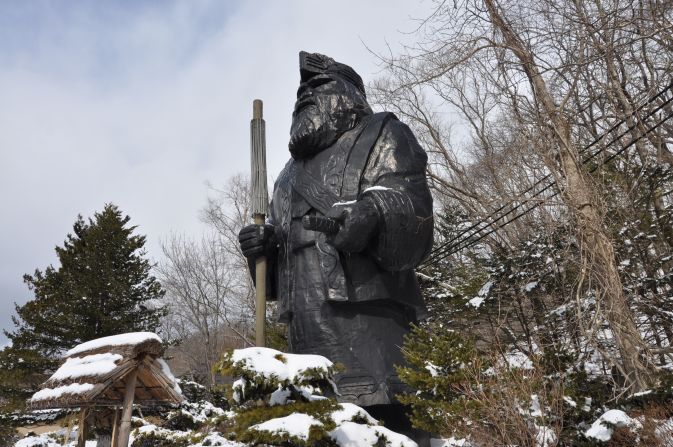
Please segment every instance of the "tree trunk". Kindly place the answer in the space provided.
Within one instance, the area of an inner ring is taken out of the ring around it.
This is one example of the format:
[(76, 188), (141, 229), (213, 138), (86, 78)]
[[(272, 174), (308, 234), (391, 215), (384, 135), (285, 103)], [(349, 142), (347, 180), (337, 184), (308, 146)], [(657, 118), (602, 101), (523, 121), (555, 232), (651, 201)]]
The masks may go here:
[(571, 131), (569, 123), (554, 101), (536, 64), (533, 55), (504, 18), (493, 0), (484, 0), (493, 26), (502, 34), (507, 48), (512, 51), (519, 61), (528, 78), (535, 97), (551, 129), (551, 138), (558, 150), (560, 166), (550, 164), (549, 168), (566, 182), (561, 189), (564, 201), (573, 213), (577, 223), (578, 240), (581, 241), (584, 256), (591, 260), (592, 271), (591, 276), (596, 286), (597, 311), (605, 313), (598, 317), (604, 317), (610, 325), (620, 355), (620, 359), (610, 359), (624, 376), (627, 388), (632, 392), (645, 390), (651, 380), (650, 362), (643, 360), (648, 358), (646, 345), (636, 327), (633, 315), (626, 301), (617, 268), (613, 246), (603, 227), (603, 220), (589, 182), (581, 168), (578, 152), (571, 139)]

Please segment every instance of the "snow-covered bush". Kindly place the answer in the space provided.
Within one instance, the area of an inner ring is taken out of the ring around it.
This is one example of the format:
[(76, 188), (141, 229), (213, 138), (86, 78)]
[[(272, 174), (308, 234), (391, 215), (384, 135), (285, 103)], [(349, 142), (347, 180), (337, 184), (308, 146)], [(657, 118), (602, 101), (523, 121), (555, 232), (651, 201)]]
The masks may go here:
[(269, 445), (363, 447), (369, 446), (416, 447), (416, 443), (405, 436), (393, 432), (382, 426), (363, 409), (352, 404), (338, 403), (332, 397), (338, 392), (332, 379), (336, 369), (332, 362), (322, 356), (288, 354), (268, 348), (246, 348), (227, 353), (218, 366), (221, 373), (240, 377), (232, 386), (233, 416), (222, 420), (219, 429), (232, 435), (235, 440), (251, 445), (262, 443)]

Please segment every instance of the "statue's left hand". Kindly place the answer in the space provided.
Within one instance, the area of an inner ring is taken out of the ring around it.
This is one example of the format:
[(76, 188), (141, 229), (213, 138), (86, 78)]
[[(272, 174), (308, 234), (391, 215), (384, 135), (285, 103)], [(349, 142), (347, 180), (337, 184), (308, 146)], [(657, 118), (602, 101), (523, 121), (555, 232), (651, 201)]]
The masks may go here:
[(327, 235), (327, 241), (338, 250), (344, 252), (355, 253), (363, 251), (366, 247), (369, 241), (376, 231), (379, 219), (377, 207), (371, 198), (366, 197), (353, 203), (341, 204), (335, 204), (325, 216), (336, 220), (340, 223), (339, 231), (333, 234)]

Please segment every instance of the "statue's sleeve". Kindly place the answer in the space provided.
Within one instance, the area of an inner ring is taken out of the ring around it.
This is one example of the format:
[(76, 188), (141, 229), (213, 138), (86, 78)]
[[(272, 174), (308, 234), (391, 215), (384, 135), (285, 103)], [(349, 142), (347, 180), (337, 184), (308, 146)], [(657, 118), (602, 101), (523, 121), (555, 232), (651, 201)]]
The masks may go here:
[(427, 155), (421, 147), (408, 126), (393, 118), (386, 123), (376, 143), (372, 149), (361, 181), (361, 196), (372, 198), (379, 212), (379, 225), (378, 232), (371, 244), (370, 251), (381, 267), (390, 271), (399, 271), (413, 268), (426, 258), (430, 251), (433, 241), (433, 226), (432, 199), (427, 183), (425, 171), (427, 163)]

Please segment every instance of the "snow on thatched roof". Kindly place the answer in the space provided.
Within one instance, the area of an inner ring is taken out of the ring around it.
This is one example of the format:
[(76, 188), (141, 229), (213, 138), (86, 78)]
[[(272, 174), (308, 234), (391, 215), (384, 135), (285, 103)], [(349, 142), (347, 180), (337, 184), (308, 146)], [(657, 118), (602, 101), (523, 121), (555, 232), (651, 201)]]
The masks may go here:
[(28, 401), (29, 407), (33, 409), (93, 406), (118, 406), (123, 400), (125, 385), (124, 378), (136, 368), (138, 372), (135, 393), (137, 403), (141, 405), (156, 405), (181, 402), (183, 398), (180, 389), (167, 364), (160, 357), (162, 350), (162, 341), (156, 334), (147, 332), (139, 332), (116, 335), (93, 340), (83, 343), (68, 351), (65, 356), (65, 361), (59, 368)]

